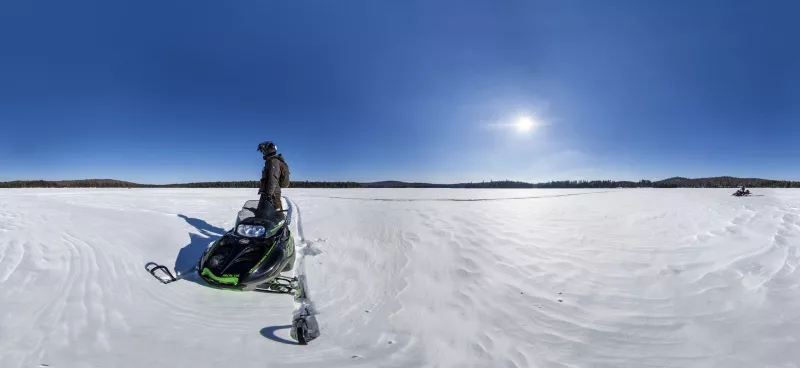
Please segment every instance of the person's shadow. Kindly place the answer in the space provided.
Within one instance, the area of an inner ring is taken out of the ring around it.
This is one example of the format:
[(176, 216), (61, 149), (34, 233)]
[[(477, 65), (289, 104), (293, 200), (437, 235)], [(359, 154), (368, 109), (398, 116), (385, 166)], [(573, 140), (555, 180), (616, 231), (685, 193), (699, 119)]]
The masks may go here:
[(186, 216), (182, 214), (178, 214), (178, 216), (197, 229), (202, 235), (193, 233), (189, 233), (190, 239), (190, 243), (183, 247), (179, 252), (176, 259), (174, 269), (176, 277), (180, 279), (187, 279), (192, 280), (191, 275), (200, 257), (208, 245), (220, 238), (226, 232), (224, 229), (211, 225), (203, 220)]

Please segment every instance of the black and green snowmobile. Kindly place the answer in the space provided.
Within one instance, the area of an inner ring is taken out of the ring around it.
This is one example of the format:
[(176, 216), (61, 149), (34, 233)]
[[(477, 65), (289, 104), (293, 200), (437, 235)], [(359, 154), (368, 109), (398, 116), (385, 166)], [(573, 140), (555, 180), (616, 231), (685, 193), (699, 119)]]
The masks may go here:
[[(315, 320), (305, 306), (309, 304), (306, 293), (305, 276), (298, 272), (292, 277), (282, 276), (281, 273), (293, 271), (296, 256), (294, 240), (289, 228), (285, 212), (276, 210), (268, 203), (262, 206), (265, 210), (257, 211), (259, 200), (252, 200), (246, 202), (238, 214), (234, 227), (206, 248), (195, 267), (196, 274), (210, 286), (223, 289), (269, 293), (291, 294), (302, 307), (295, 312), (291, 334), (300, 344), (305, 344), (319, 335)], [(152, 263), (145, 267), (155, 277), (164, 283), (169, 283), (177, 280), (166, 267)], [(156, 276), (157, 270), (166, 276)]]

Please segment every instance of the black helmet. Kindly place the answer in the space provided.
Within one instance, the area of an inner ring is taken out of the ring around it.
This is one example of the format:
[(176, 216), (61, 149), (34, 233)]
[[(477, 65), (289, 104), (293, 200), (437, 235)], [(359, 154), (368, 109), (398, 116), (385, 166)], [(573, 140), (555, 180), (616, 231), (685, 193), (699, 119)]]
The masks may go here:
[(270, 141), (266, 141), (259, 144), (257, 150), (262, 153), (265, 157), (275, 155), (277, 152), (277, 148), (275, 144)]

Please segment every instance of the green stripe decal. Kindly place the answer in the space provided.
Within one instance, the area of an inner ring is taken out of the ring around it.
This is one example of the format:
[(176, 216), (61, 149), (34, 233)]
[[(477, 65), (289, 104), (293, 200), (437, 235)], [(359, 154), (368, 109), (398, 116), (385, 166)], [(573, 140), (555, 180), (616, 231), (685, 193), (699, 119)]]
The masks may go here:
[(212, 271), (207, 268), (204, 268), (201, 274), (201, 275), (206, 276), (220, 283), (224, 284), (237, 285), (239, 280), (238, 276), (234, 276), (220, 277), (213, 274)]
[(279, 228), (283, 226), (283, 222), (280, 222), (269, 231), (269, 234), (274, 234)]
[(261, 264), (264, 261), (274, 248), (274, 247), (277, 242), (277, 240), (274, 242), (273, 242), (269, 249), (262, 258), (248, 273), (248, 274), (252, 274)]
[(287, 248), (287, 254), (286, 256), (287, 258), (292, 256), (294, 252), (294, 245), (293, 236), (290, 236)]

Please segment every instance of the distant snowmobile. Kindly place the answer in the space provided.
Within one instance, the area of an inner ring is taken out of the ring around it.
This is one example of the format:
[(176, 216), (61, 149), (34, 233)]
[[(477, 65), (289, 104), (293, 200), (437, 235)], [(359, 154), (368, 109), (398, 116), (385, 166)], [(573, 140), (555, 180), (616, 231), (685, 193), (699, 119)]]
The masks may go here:
[(742, 189), (737, 190), (734, 194), (733, 192), (732, 196), (742, 197), (740, 196), (750, 196), (751, 194), (751, 192), (742, 188)]
[[(235, 225), (219, 239), (208, 246), (196, 264), (194, 271), (210, 286), (224, 289), (270, 293), (293, 294), (296, 302), (304, 306), (308, 304), (305, 281), (305, 275), (296, 271), (294, 277), (281, 276), (281, 272), (287, 272), (293, 269), (296, 256), (294, 242), (290, 232), (284, 211), (276, 211), (269, 201), (261, 205), (267, 208), (256, 216), (259, 200), (252, 200), (246, 202), (238, 214)], [(315, 317), (303, 306), (295, 314), (292, 325), (291, 335), (299, 344), (303, 345), (319, 336), (319, 330)], [(178, 281), (165, 266), (150, 263), (145, 267), (152, 275), (165, 284)], [(165, 276), (156, 275), (157, 270)]]

